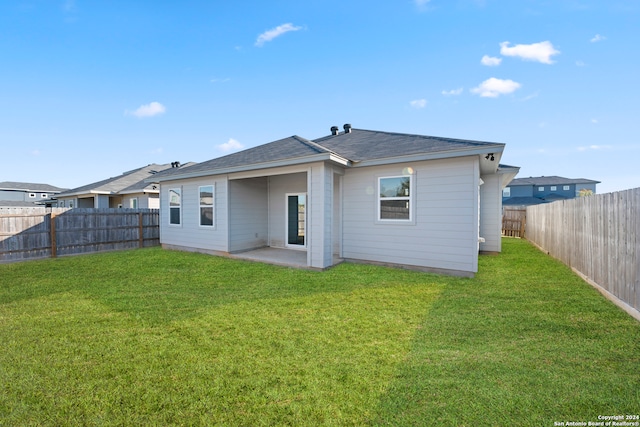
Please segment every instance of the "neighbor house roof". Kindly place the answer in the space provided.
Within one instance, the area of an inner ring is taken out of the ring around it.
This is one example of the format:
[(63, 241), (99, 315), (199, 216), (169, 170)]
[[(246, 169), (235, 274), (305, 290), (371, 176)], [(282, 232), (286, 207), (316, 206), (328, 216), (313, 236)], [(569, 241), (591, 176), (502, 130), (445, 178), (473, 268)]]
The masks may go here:
[(0, 190), (9, 190), (29, 192), (39, 192), (58, 193), (64, 191), (65, 189), (50, 185), (49, 184), (31, 183), (19, 182), (5, 181), (0, 183)]
[(150, 192), (158, 192), (158, 188), (154, 188), (153, 184), (145, 181), (145, 180), (162, 171), (172, 168), (172, 164), (149, 164), (149, 165), (126, 172), (120, 175), (65, 191), (59, 194), (58, 197), (67, 197), (85, 194), (120, 194)]
[(511, 206), (530, 205), (534, 205), (546, 203), (548, 202), (540, 198), (530, 197), (512, 197), (507, 199), (502, 202), (503, 206)]
[(574, 179), (567, 178), (556, 176), (541, 176), (539, 177), (519, 178), (511, 180), (510, 186), (531, 186), (560, 185), (583, 184), (597, 184), (601, 182), (582, 178)]
[[(323, 137), (312, 141), (296, 135), (235, 153), (176, 170), (168, 170), (153, 177), (154, 180), (163, 181), (178, 178), (185, 178), (295, 164), (324, 160), (331, 160), (347, 166), (362, 166), (413, 160), (417, 160), (495, 153), (493, 160), (498, 160), (505, 144), (477, 141), (355, 129), (350, 131)], [(494, 169), (498, 167), (496, 161)]]

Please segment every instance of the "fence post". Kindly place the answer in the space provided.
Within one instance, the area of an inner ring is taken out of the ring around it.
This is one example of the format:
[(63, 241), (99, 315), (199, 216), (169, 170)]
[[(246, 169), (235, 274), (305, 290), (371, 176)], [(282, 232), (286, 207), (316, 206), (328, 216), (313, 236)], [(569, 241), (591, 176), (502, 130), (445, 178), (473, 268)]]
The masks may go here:
[(143, 214), (142, 212), (138, 212), (139, 230), (139, 248), (143, 248), (144, 246), (143, 226)]
[(50, 216), (50, 228), (51, 250), (51, 258), (56, 258), (57, 256), (56, 234), (55, 217), (55, 213), (52, 212), (49, 216)]

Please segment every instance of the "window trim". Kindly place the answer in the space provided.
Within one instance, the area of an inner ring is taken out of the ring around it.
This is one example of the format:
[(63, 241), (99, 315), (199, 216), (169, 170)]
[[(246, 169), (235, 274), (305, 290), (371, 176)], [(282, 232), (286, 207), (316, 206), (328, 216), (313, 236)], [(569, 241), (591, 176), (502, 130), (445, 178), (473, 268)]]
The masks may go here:
[(542, 186), (539, 186), (538, 189), (539, 193), (540, 192), (546, 191), (543, 189), (546, 187)]
[[(383, 175), (376, 176), (376, 207), (375, 222), (378, 224), (415, 225), (415, 189), (416, 187), (415, 172), (411, 174)], [(381, 218), (381, 204), (383, 200), (391, 201), (396, 200), (406, 200), (409, 204), (409, 219), (385, 219)], [(385, 179), (400, 178), (406, 178), (409, 177), (409, 196), (395, 197), (383, 197), (380, 195), (381, 191), (381, 181)]]
[[(200, 227), (211, 229), (215, 229), (216, 224), (215, 205), (215, 184), (206, 184), (198, 187), (198, 214), (199, 218), (198, 222)], [(202, 205), (202, 189), (206, 187), (211, 187), (212, 200), (210, 205)], [(211, 208), (212, 214), (212, 224), (202, 224), (202, 208)]]
[(506, 197), (507, 198), (511, 197), (511, 188), (508, 186), (504, 188), (503, 191), (502, 197)]
[(570, 185), (564, 185), (563, 187), (563, 191), (570, 191), (571, 187), (570, 189)]
[[(168, 222), (169, 226), (178, 227), (182, 227), (182, 200), (183, 196), (182, 191), (182, 187), (180, 186), (178, 187), (173, 187), (168, 189)], [(179, 202), (178, 206), (171, 207), (171, 193), (172, 191), (176, 192), (179, 196)], [(178, 209), (178, 223), (173, 223), (172, 220), (172, 214), (171, 216), (172, 209)]]

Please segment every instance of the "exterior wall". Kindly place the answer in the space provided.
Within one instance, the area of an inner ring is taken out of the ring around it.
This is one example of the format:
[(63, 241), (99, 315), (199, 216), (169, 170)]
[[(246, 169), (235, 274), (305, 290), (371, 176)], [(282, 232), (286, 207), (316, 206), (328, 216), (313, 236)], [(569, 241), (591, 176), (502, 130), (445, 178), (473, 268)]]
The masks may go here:
[(509, 186), (510, 190), (510, 197), (508, 198), (517, 197), (533, 197), (533, 187), (531, 186)]
[(138, 199), (138, 208), (151, 209), (159, 209), (159, 195), (154, 193), (137, 193), (131, 194), (123, 195), (120, 202), (123, 208), (131, 208), (131, 199)]
[[(36, 202), (47, 201), (51, 199), (51, 197), (55, 197), (56, 193), (44, 192), (31, 191), (9, 190), (0, 190), (0, 200), (9, 201), (13, 201)], [(35, 197), (30, 197), (31, 194), (35, 195)]]
[[(291, 174), (270, 176), (268, 180), (269, 193), (268, 202), (269, 220), (268, 218), (269, 236), (268, 245), (272, 247), (285, 248), (286, 232), (286, 193), (307, 193), (307, 172), (300, 172)], [(309, 225), (307, 222), (307, 232), (309, 232)]]
[(268, 239), (268, 181), (266, 177), (232, 180), (228, 181), (229, 195), (229, 252), (248, 250), (266, 246)]
[[(347, 169), (343, 179), (343, 256), (348, 259), (407, 265), (439, 270), (451, 270), (471, 276), (477, 269), (479, 222), (478, 211), (479, 159), (475, 156), (453, 159), (447, 159), (374, 167)], [(377, 177), (402, 175), (410, 167), (415, 172), (414, 185), (415, 222), (411, 223), (381, 223), (377, 221)]]
[[(183, 180), (161, 184), (160, 229), (160, 244), (200, 250), (222, 252), (229, 252), (228, 238), (229, 234), (228, 225), (228, 182), (226, 176), (214, 176), (202, 178)], [(200, 227), (199, 186), (215, 184), (214, 209), (214, 227)], [(182, 192), (181, 215), (181, 225), (176, 225), (169, 224), (169, 202), (168, 191), (173, 188), (180, 188)]]
[(485, 182), (480, 187), (480, 237), (483, 237), (486, 241), (479, 244), (480, 251), (497, 252), (501, 251), (502, 208), (501, 185), (503, 175), (497, 174), (480, 177)]
[(332, 240), (333, 220), (332, 216), (333, 210), (333, 168), (324, 164), (313, 165), (309, 177), (309, 185), (311, 189), (309, 193), (309, 198), (308, 223), (307, 227), (308, 233), (308, 265), (312, 267), (321, 268), (329, 267), (332, 263), (332, 258), (333, 247)]

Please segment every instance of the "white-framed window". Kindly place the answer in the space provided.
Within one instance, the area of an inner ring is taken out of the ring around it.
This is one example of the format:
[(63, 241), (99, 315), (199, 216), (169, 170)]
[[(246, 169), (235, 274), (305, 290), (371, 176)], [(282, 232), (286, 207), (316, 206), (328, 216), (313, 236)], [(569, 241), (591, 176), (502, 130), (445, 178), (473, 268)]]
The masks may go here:
[(129, 202), (130, 208), (137, 209), (138, 207), (138, 198), (131, 198)]
[(556, 191), (557, 189), (557, 187), (555, 186), (551, 186), (550, 189), (550, 191)]
[(570, 190), (570, 186), (568, 185), (564, 185), (563, 188), (564, 191), (568, 191)]
[(29, 198), (36, 198), (36, 193), (29, 193)]
[(48, 198), (48, 194), (46, 193), (41, 193), (40, 195), (41, 199), (46, 199)]
[(510, 187), (505, 187), (503, 190), (503, 197), (511, 197), (510, 192)]
[(543, 190), (544, 192), (544, 186), (540, 186), (539, 188), (538, 186), (538, 191), (542, 192)]
[(207, 185), (205, 186), (199, 186), (199, 204), (200, 226), (207, 227), (214, 227), (214, 185)]
[(378, 190), (377, 217), (378, 221), (392, 221), (409, 222), (413, 220), (413, 204), (414, 182), (413, 175), (401, 176), (378, 177)]
[(58, 200), (58, 207), (65, 207), (65, 202), (64, 200), (60, 200), (59, 202)]
[(181, 225), (181, 188), (170, 188), (169, 191), (169, 225)]

